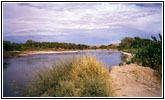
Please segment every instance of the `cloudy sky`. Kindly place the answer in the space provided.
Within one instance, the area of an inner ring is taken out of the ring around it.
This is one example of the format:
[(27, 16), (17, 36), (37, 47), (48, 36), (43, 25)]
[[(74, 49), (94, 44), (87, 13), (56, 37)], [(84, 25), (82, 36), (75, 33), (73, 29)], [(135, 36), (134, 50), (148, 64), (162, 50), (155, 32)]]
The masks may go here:
[(143, 38), (150, 38), (151, 35), (157, 36), (158, 33), (162, 33), (162, 5), (159, 3), (137, 3), (139, 4), (131, 3), (110, 3), (106, 2), (102, 3), (65, 3), (56, 2), (52, 3), (3, 3), (3, 40), (9, 40), (13, 42), (24, 42), (29, 39), (37, 41), (45, 41), (64, 42), (79, 43), (84, 44), (95, 45), (102, 44), (119, 43), (122, 38), (126, 37), (133, 37), (137, 36)]

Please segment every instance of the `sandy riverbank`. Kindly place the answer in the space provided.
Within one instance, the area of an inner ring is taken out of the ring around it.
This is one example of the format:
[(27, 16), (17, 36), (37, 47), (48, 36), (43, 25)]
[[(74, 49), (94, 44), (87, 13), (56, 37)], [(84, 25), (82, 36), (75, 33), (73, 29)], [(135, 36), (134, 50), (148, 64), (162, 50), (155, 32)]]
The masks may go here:
[[(71, 50), (67, 51), (48, 51), (50, 50), (46, 51), (47, 50), (39, 51), (11, 51), (12, 54), (12, 52), (15, 53), (13, 52), (17, 53), (21, 53), (19, 54), (15, 55), (9, 54), (11, 53), (8, 54), (5, 53), (4, 59), (5, 58), (17, 57), (18, 55), (18, 57), (31, 55), (36, 54), (46, 54), (59, 53), (75, 53), (81, 51), (91, 51), (91, 48), (90, 50), (86, 49), (88, 50), (75, 50), (69, 51)], [(131, 54), (123, 52), (116, 50), (109, 50), (111, 51), (120, 52), (124, 54), (129, 56)]]
[(148, 67), (144, 67), (134, 64), (129, 64), (131, 65), (115, 66), (111, 67), (110, 72), (110, 82), (113, 96), (118, 97), (161, 97), (162, 95), (162, 90), (161, 79), (158, 79), (157, 75), (156, 77), (156, 72), (152, 69)]
[(133, 55), (133, 54), (127, 52), (121, 51), (120, 50), (121, 53), (126, 55), (130, 57), (134, 56)]
[(26, 56), (36, 54), (47, 54), (60, 53), (75, 53), (80, 51), (24, 51), (23, 53), (18, 55), (19, 56)]
[[(78, 50), (74, 50), (76, 51), (22, 51), (24, 52), (18, 55), (19, 56), (26, 56), (36, 54), (45, 54), (58, 53), (75, 53), (80, 51)], [(124, 52), (115, 50), (110, 50), (112, 51), (121, 52), (121, 53), (129, 56), (132, 54)], [(83, 50), (84, 51), (91, 51), (89, 50)], [(82, 51), (82, 50), (81, 50), (81, 51)]]

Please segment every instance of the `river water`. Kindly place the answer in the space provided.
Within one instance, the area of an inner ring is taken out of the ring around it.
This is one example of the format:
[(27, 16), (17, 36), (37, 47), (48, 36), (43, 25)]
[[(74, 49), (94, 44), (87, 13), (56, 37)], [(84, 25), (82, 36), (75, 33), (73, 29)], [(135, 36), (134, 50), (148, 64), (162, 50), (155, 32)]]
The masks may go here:
[(20, 90), (17, 89), (13, 87), (15, 87), (14, 84), (16, 84), (20, 86), (26, 86), (29, 82), (33, 76), (32, 75), (32, 74), (36, 68), (41, 68), (41, 66), (46, 66), (46, 67), (59, 64), (61, 61), (65, 61), (65, 59), (70, 59), (75, 56), (79, 56), (87, 54), (95, 55), (97, 59), (101, 61), (108, 66), (107, 70), (109, 70), (110, 67), (115, 65), (119, 65), (120, 63), (124, 61), (125, 57), (124, 55), (117, 51), (103, 50), (91, 50), (89, 51), (81, 51), (74, 53), (62, 53), (44, 54), (36, 54), (23, 57), (17, 57), (5, 59), (3, 59), (3, 97), (15, 97), (20, 96), (20, 95), (16, 93)]

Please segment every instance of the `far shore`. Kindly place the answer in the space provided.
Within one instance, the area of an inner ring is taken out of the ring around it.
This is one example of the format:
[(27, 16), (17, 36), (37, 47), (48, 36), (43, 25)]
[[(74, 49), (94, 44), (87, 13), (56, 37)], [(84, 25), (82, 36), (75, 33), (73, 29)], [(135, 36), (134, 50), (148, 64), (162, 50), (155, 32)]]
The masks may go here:
[(25, 56), (37, 54), (47, 54), (60, 53), (75, 53), (80, 51), (77, 50), (73, 51), (25, 51), (17, 56)]
[[(68, 50), (69, 51), (25, 51), (17, 56), (26, 56), (36, 54), (47, 54), (60, 53), (75, 53), (81, 51), (91, 51), (89, 50), (70, 50), (72, 51)], [(132, 54), (124, 52), (116, 50), (109, 50), (112, 51), (121, 52), (121, 53), (129, 56)], [(99, 50), (100, 50), (100, 49), (99, 48)]]
[[(24, 51), (12, 51), (15, 52), (20, 52), (20, 54), (12, 56), (11, 55), (7, 56), (9, 55), (5, 56), (5, 58), (17, 57), (21, 57), (30, 55), (41, 54), (47, 54), (60, 53), (75, 53), (81, 51), (90, 51), (91, 49), (90, 50), (88, 49), (86, 50), (64, 50), (60, 51), (56, 50), (58, 51), (48, 50), (44, 50), (38, 51), (36, 50), (32, 51), (34, 50)], [(121, 52), (123, 54), (129, 56), (127, 57), (131, 57), (133, 55), (131, 53), (123, 52), (124, 51), (119, 51), (115, 49), (110, 49), (110, 51)], [(103, 49), (95, 49), (98, 50), (105, 50)], [(96, 50), (94, 49), (93, 49), (91, 50)]]

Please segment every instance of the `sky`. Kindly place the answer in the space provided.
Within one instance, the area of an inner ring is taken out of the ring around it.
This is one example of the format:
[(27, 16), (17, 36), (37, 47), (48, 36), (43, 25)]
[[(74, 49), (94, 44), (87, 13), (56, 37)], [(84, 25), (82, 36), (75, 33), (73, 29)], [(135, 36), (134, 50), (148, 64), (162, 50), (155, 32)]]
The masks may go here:
[(162, 34), (162, 3), (112, 3), (108, 2), (96, 3), (92, 2), (76, 3), (53, 2), (51, 3), (3, 3), (3, 40), (8, 40), (12, 42), (24, 42), (28, 40), (52, 42), (61, 42), (81, 44), (96, 45), (118, 43), (125, 37), (133, 37), (150, 38), (152, 34), (154, 36), (158, 36), (158, 32)]

